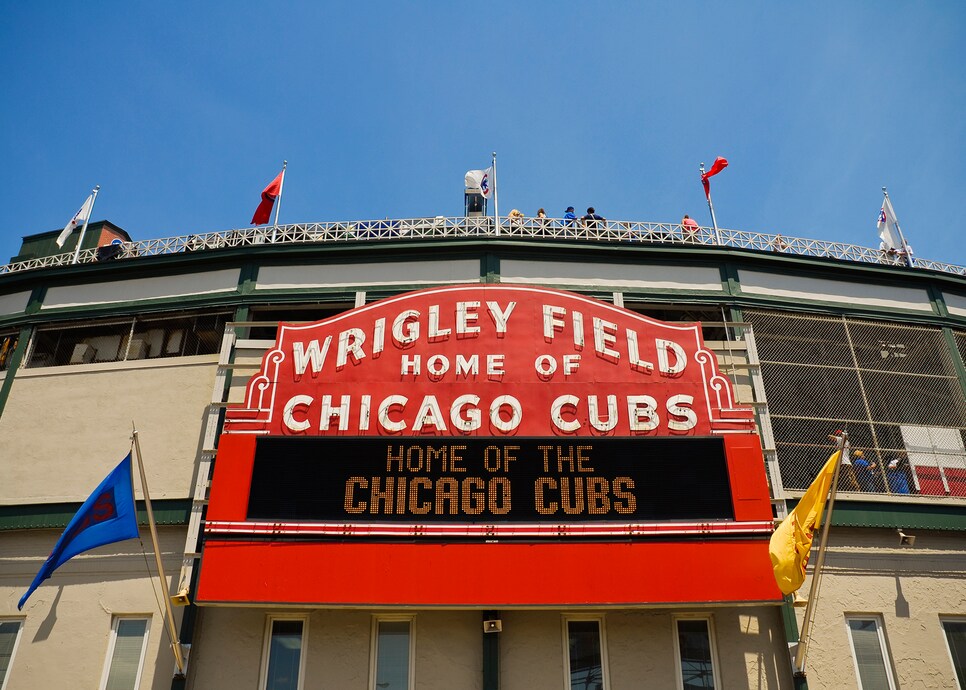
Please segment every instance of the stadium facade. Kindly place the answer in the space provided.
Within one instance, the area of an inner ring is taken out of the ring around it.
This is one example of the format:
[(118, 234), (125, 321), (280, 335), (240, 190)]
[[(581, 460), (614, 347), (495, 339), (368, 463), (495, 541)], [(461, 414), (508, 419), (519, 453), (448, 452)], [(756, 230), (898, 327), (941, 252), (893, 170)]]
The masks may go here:
[[(3, 690), (44, 687), (179, 688), (601, 688), (964, 687), (966, 676), (966, 270), (925, 260), (911, 268), (868, 248), (730, 231), (684, 234), (678, 225), (607, 222), (589, 228), (545, 218), (494, 228), (489, 218), (441, 218), (281, 226), (136, 242), (111, 223), (92, 224), (78, 263), (51, 253), (52, 232), (34, 236), (0, 273), (0, 681)], [(803, 610), (776, 588), (766, 546), (775, 521), (793, 507), (830, 454), (836, 431), (848, 431), (853, 462), (841, 476), (804, 678), (794, 678), (791, 664)], [(67, 562), (17, 611), (18, 602), (79, 504), (127, 452), (132, 423), (137, 425), (160, 534), (167, 592), (155, 585), (148, 537), (100, 547)], [(175, 677), (159, 597), (176, 596), (180, 642), (189, 653), (186, 677)]]

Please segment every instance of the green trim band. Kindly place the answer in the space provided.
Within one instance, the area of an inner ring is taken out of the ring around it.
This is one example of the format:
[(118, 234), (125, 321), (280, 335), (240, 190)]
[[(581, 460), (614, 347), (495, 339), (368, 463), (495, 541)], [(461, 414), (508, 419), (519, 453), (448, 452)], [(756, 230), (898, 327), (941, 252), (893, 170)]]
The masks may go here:
[[(51, 504), (41, 504), (0, 506), (0, 531), (31, 529), (63, 529), (81, 507), (82, 503), (55, 503)], [(152, 505), (157, 525), (187, 525), (190, 515), (191, 499), (153, 500)], [(143, 501), (137, 501), (139, 524), (147, 524), (147, 515)]]
[[(966, 531), (966, 506), (912, 504), (902, 503), (853, 502), (837, 500), (834, 505), (831, 524), (835, 527), (884, 528), (898, 529), (902, 528), (950, 531)], [(787, 501), (789, 510), (796, 506), (799, 499), (791, 499)]]

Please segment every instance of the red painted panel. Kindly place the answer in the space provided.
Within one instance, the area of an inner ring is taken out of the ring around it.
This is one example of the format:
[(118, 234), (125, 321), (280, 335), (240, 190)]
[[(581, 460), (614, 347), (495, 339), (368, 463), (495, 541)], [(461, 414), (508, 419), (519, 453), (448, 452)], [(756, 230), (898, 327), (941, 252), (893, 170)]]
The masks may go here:
[(752, 434), (732, 434), (724, 437), (732, 490), (732, 496), (736, 521), (771, 520), (772, 514), (763, 456), (758, 435)]
[(209, 497), (208, 517), (213, 519), (236, 520), (245, 520), (247, 515), (247, 507), (254, 461), (256, 437), (248, 435), (231, 435), (225, 434), (220, 437), (218, 452)]
[(197, 595), (198, 603), (241, 603), (376, 606), (586, 606), (759, 601), (780, 602), (781, 596), (774, 579), (765, 540), (692, 542), (688, 543), (476, 544), (276, 543), (207, 541)]

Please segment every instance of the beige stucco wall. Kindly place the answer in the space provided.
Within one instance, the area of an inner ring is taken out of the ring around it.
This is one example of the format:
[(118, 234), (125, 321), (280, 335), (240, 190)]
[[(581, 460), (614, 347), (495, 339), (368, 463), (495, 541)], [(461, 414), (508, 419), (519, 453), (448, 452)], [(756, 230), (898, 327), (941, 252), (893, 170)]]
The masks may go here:
[[(758, 690), (791, 688), (791, 682), (778, 607), (718, 608), (710, 611), (716, 639), (720, 687)], [(285, 609), (203, 608), (192, 654), (190, 688), (237, 690), (256, 687), (268, 615), (286, 613)], [(670, 688), (676, 685), (673, 614), (687, 611), (637, 611), (594, 612), (588, 615), (602, 615), (612, 690), (639, 687)], [(414, 617), (416, 688), (423, 690), (482, 689), (482, 615), (480, 611), (416, 611)], [(564, 686), (564, 616), (573, 612), (549, 611), (502, 611), (503, 632), (499, 634), (501, 690), (557, 690)], [(367, 690), (373, 612), (329, 610), (309, 612), (305, 687), (336, 690)]]
[[(163, 629), (163, 618), (152, 590), (152, 584), (160, 591), (157, 579), (149, 577), (139, 540), (131, 540), (101, 547), (75, 557), (62, 566), (31, 595), (22, 612), (17, 612), (17, 602), (24, 593), (59, 536), (60, 530), (0, 531), (0, 618), (21, 618), (24, 626), (5, 690), (36, 690), (40, 688), (98, 688), (104, 667), (113, 617), (117, 615), (150, 616), (150, 621), (141, 686), (142, 690), (169, 690), (175, 661)], [(171, 582), (179, 573), (185, 537), (184, 528), (160, 527), (159, 532), (163, 563), (172, 593), (174, 588)], [(154, 561), (149, 533), (146, 527), (141, 527), (144, 546), (153, 572)], [(175, 608), (178, 628), (183, 609)]]
[(217, 355), (131, 362), (94, 364), (19, 370), (0, 418), (0, 459), (4, 476), (0, 486), (0, 504), (47, 503), (82, 501), (128, 452), (133, 421), (137, 423), (152, 499), (190, 497), (195, 460), (200, 443), (203, 414), (211, 399)]
[[(810, 688), (857, 687), (857, 680), (845, 619), (846, 613), (871, 614), (881, 617), (888, 651), (900, 687), (956, 688), (956, 681), (940, 624), (940, 616), (966, 616), (966, 543), (961, 534), (904, 530), (916, 536), (915, 546), (901, 548), (896, 530), (832, 528), (830, 542), (806, 664)], [(800, 592), (807, 594), (811, 580), (809, 576)], [(804, 609), (800, 607), (797, 611), (801, 626)]]
[[(200, 611), (197, 631), (192, 653), (189, 688), (237, 690), (257, 687), (267, 620), (271, 615), (303, 614), (305, 610), (205, 608)], [(477, 690), (482, 687), (481, 613), (472, 611), (421, 611), (414, 614), (415, 663), (416, 685), (421, 690)], [(305, 687), (336, 690), (368, 690), (368, 683), (373, 613), (365, 611), (325, 610), (308, 613)]]

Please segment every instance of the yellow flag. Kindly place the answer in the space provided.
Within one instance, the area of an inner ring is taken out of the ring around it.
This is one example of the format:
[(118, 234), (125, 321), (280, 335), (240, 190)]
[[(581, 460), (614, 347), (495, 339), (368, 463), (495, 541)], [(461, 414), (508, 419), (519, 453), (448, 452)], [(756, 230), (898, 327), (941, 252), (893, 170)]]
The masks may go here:
[(778, 527), (771, 537), (769, 551), (778, 588), (785, 594), (791, 594), (800, 588), (803, 584), (815, 527), (820, 521), (841, 452), (837, 450), (828, 460), (795, 508)]

